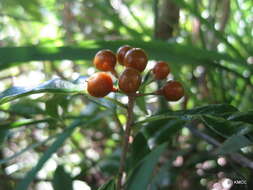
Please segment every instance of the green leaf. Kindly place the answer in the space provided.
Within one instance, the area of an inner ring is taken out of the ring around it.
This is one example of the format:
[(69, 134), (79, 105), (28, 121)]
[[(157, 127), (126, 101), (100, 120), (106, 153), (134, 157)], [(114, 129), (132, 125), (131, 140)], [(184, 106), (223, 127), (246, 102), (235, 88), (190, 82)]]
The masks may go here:
[(46, 140), (36, 143), (30, 145), (20, 151), (16, 153), (11, 156), (4, 159), (0, 160), (0, 164), (2, 164), (10, 161), (21, 155), (27, 151), (35, 148), (43, 144), (45, 144), (49, 141), (59, 136), (59, 134), (58, 134), (51, 136), (46, 139)]
[(64, 142), (72, 133), (77, 126), (81, 124), (80, 120), (77, 120), (74, 122), (66, 129), (64, 131), (53, 143), (47, 150), (40, 159), (36, 165), (32, 170), (27, 173), (23, 180), (19, 183), (18, 184), (15, 190), (24, 190), (28, 189), (29, 184), (32, 182), (38, 172), (43, 166), (46, 162), (52, 155), (55, 152), (62, 146)]
[(110, 180), (105, 184), (101, 186), (98, 190), (115, 190), (116, 189), (115, 186), (115, 181), (112, 179)]
[(97, 105), (98, 106), (100, 106), (107, 109), (111, 111), (112, 109), (112, 102), (111, 102), (108, 100), (104, 98), (97, 98), (84, 94), (85, 97), (91, 102)]
[(240, 51), (233, 46), (227, 39), (223, 32), (216, 30), (215, 25), (210, 22), (206, 19), (202, 17), (200, 12), (196, 11), (191, 4), (187, 3), (183, 0), (173, 0), (173, 2), (177, 4), (179, 6), (186, 9), (187, 10), (191, 13), (196, 17), (198, 18), (202, 25), (206, 26), (207, 28), (213, 32), (215, 36), (229, 48), (238, 56), (236, 57), (242, 58)]
[(155, 133), (164, 127), (168, 121), (166, 120), (154, 120), (156, 121), (152, 121), (145, 124), (142, 129), (143, 131), (143, 132), (147, 138), (153, 137)]
[(119, 166), (120, 158), (121, 151), (118, 149), (117, 148), (114, 152), (103, 159), (98, 163), (99, 168), (100, 166), (101, 171), (102, 171), (107, 174), (112, 176), (117, 174)]
[(7, 110), (10, 111), (12, 113), (24, 116), (24, 117), (29, 118), (33, 117), (35, 115), (40, 114), (44, 114), (44, 112), (39, 106), (36, 102), (29, 99), (25, 99), (23, 100), (13, 104), (11, 104), (10, 108)]
[(246, 112), (237, 112), (233, 114), (228, 117), (228, 120), (235, 121), (240, 121), (248, 123), (253, 124), (253, 111), (250, 111)]
[(155, 143), (156, 144), (162, 144), (162, 143), (170, 141), (172, 136), (176, 134), (175, 133), (182, 129), (185, 123), (185, 121), (181, 120), (174, 119), (169, 121), (153, 135)]
[(164, 151), (166, 149), (167, 143), (165, 143), (157, 147), (148, 154), (138, 165), (131, 173), (131, 174), (128, 179), (126, 184), (127, 190), (134, 190), (147, 189), (147, 187), (150, 182), (150, 180), (152, 176), (153, 171), (157, 163), (160, 156)]
[(5, 141), (7, 137), (8, 133), (9, 135), (9, 131), (10, 130), (1, 128), (0, 131), (0, 147), (2, 147), (2, 145)]
[(237, 111), (238, 110), (234, 107), (230, 105), (224, 104), (214, 104), (212, 105), (204, 106), (196, 108), (190, 110), (172, 111), (168, 111), (162, 114), (155, 115), (150, 117), (150, 116), (145, 119), (142, 120), (135, 123), (135, 125), (141, 124), (144, 123), (148, 123), (154, 121), (160, 120), (175, 119), (179, 119), (187, 121), (192, 120), (194, 116), (195, 117), (206, 114), (213, 115), (221, 117), (221, 116), (225, 117)]
[(0, 94), (0, 104), (2, 104), (16, 99), (22, 97), (27, 96), (32, 94), (43, 93), (47, 92), (48, 93), (83, 93), (85, 89), (84, 90), (84, 85), (76, 84), (75, 84), (71, 82), (59, 79), (54, 79), (49, 81), (48, 81), (36, 87), (32, 88), (14, 87), (8, 89), (1, 93)]
[(149, 149), (147, 141), (144, 135), (140, 132), (135, 136), (133, 143), (132, 144), (132, 150), (131, 161), (133, 166), (134, 166), (141, 160), (149, 153), (150, 153), (150, 149)]
[[(69, 112), (68, 111), (68, 107), (70, 102), (70, 96), (67, 94), (54, 94), (53, 98), (52, 98), (53, 100), (51, 101), (55, 100), (56, 103), (54, 104), (56, 104), (62, 108), (65, 113)], [(81, 85), (83, 83), (74, 83), (77, 84)]]
[[(1, 59), (0, 66), (0, 70), (15, 65), (30, 61), (53, 60), (62, 60), (66, 59), (73, 60), (90, 60), (93, 58), (97, 51), (110, 47), (114, 51), (118, 49), (123, 44), (128, 44), (134, 47), (139, 47), (145, 49), (145, 50), (149, 56), (149, 59), (162, 60), (174, 63), (185, 64), (191, 64), (195, 65), (200, 63), (203, 64), (207, 64), (208, 66), (215, 67), (224, 68), (223, 66), (215, 63), (209, 64), (207, 60), (215, 61), (219, 62), (219, 61), (223, 60), (234, 63), (242, 62), (241, 60), (237, 60), (226, 54), (219, 53), (215, 51), (211, 51), (194, 47), (190, 45), (183, 45), (174, 43), (170, 43), (159, 41), (151, 41), (147, 42), (138, 40), (128, 41), (119, 40), (117, 41), (94, 41), (84, 42), (79, 45), (81, 46), (75, 47), (68, 46), (62, 47), (45, 47), (35, 46), (13, 47), (0, 47), (0, 55)], [(249, 67), (243, 63), (244, 67)], [(232, 72), (237, 72), (236, 70), (232, 70)], [(230, 70), (229, 68), (225, 67), (226, 69)]]
[(146, 85), (150, 84), (154, 79), (153, 75), (152, 74), (152, 70), (150, 70), (144, 75), (141, 86), (139, 87), (139, 91), (144, 92), (145, 90)]
[(111, 6), (110, 2), (106, 1), (96, 1), (92, 2), (96, 5), (95, 7), (100, 10), (100, 11), (106, 19), (108, 19), (118, 28), (122, 28), (126, 29), (131, 36), (137, 39), (140, 39), (144, 36), (139, 32), (135, 30), (137, 29), (133, 29), (128, 25), (124, 24), (117, 11), (116, 12), (112, 6)]
[(127, 109), (127, 105), (124, 104), (118, 101), (117, 99), (108, 97), (105, 97), (102, 99), (107, 100), (108, 100), (115, 105), (111, 106), (112, 107), (114, 107), (116, 105), (120, 106), (122, 108)]
[(58, 118), (59, 117), (58, 110), (58, 105), (54, 103), (54, 102), (49, 100), (49, 101), (46, 102), (46, 111), (48, 114), (50, 116), (54, 118)]
[[(68, 137), (72, 134), (76, 127), (85, 122), (81, 120), (75, 120), (69, 127), (64, 130), (62, 134), (58, 136), (58, 137), (53, 143), (42, 156), (39, 160), (35, 167), (27, 173), (23, 180), (19, 183), (15, 189), (16, 190), (27, 190), (29, 185), (33, 180), (38, 172), (43, 166), (46, 162), (52, 155), (55, 152), (60, 148)], [(101, 113), (94, 118), (86, 121), (85, 124), (86, 125), (90, 124), (106, 116), (108, 116), (108, 113)]]
[(0, 124), (0, 129), (6, 128), (5, 129), (19, 128), (17, 127), (19, 127), (32, 125), (40, 123), (48, 123), (54, 121), (54, 119), (52, 118), (44, 118), (46, 119), (37, 120), (29, 119), (13, 122), (4, 123)]
[(146, 106), (146, 103), (145, 96), (141, 96), (143, 97), (139, 97), (136, 99), (136, 103), (138, 107), (139, 107), (141, 111), (147, 115), (148, 114)]
[(53, 186), (54, 190), (71, 190), (73, 189), (72, 180), (70, 174), (69, 174), (65, 171), (63, 166), (58, 166), (54, 174), (54, 177), (52, 181)]
[[(139, 96), (141, 97), (137, 97), (136, 101), (136, 105), (138, 106), (141, 111), (147, 115), (148, 113), (146, 105), (146, 97), (144, 96)], [(142, 84), (139, 89), (140, 94), (141, 93), (145, 93), (145, 88), (147, 84), (149, 81), (149, 79), (151, 75), (150, 72), (151, 72), (150, 70), (147, 74), (146, 73), (142, 82)]]
[(48, 115), (54, 118), (59, 118), (58, 108), (59, 104), (58, 97), (56, 97), (58, 96), (54, 97), (45, 102), (46, 111)]
[(233, 123), (225, 119), (220, 117), (216, 117), (211, 115), (203, 115), (200, 117), (204, 124), (216, 133), (224, 137), (228, 137), (232, 135), (238, 131), (239, 131), (240, 127), (241, 123), (238, 127), (237, 123)]
[(155, 174), (152, 180), (150, 185), (152, 190), (153, 190), (152, 188), (156, 189), (154, 188), (162, 189), (164, 184), (163, 181), (165, 177), (167, 179), (169, 184), (166, 184), (165, 182), (165, 186), (168, 187), (168, 185), (173, 184), (174, 181), (178, 174), (177, 173), (181, 171), (179, 170), (180, 171), (173, 170), (173, 161), (176, 160), (177, 156), (182, 156), (187, 155), (188, 152), (185, 150), (174, 151), (170, 156), (159, 168), (155, 173)]
[(229, 138), (218, 148), (217, 153), (220, 154), (226, 154), (230, 153), (235, 152), (246, 146), (253, 145), (253, 144), (249, 139), (242, 135), (234, 135)]
[(18, 1), (20, 0), (13, 0), (18, 4), (29, 14), (33, 17), (38, 20), (41, 20), (42, 18), (42, 16), (40, 12), (39, 13), (40, 8), (39, 10), (40, 5), (38, 0), (31, 0), (33, 1), (27, 0)]
[(238, 109), (231, 105), (225, 104), (210, 104), (210, 105), (198, 107), (190, 110), (186, 110), (186, 114), (192, 115), (201, 114), (210, 114), (215, 115), (221, 117), (221, 116), (224, 117), (233, 113), (237, 111), (238, 111)]

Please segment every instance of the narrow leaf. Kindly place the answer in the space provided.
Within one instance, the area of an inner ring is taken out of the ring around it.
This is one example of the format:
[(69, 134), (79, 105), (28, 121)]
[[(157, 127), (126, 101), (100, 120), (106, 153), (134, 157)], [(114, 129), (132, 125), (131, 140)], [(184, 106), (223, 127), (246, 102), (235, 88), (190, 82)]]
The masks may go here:
[(127, 181), (127, 190), (134, 190), (147, 189), (147, 187), (150, 182), (152, 175), (154, 169), (157, 163), (160, 156), (164, 151), (167, 145), (166, 143), (163, 144), (157, 147), (142, 160), (139, 164), (133, 171), (129, 177), (129, 178)]
[(72, 133), (77, 126), (81, 123), (80, 120), (76, 120), (76, 121), (72, 123), (72, 125), (65, 130), (54, 142), (50, 147), (43, 155), (40, 159), (37, 164), (32, 170), (28, 172), (24, 178), (17, 186), (15, 190), (24, 190), (28, 189), (29, 184), (31, 183), (36, 176), (36, 175), (40, 170), (46, 162), (52, 155), (55, 152), (62, 146), (64, 142)]
[[(73, 47), (69, 46), (61, 47), (41, 47), (35, 46), (13, 47), (0, 47), (0, 54), (1, 60), (0, 65), (0, 69), (4, 69), (12, 66), (30, 61), (49, 60), (62, 60), (66, 59), (73, 60), (90, 60), (94, 57), (95, 53), (101, 49), (110, 47), (110, 49), (115, 50), (123, 44), (128, 44), (134, 47), (139, 47), (145, 49), (150, 58), (156, 60), (161, 60), (183, 64), (197, 64), (200, 62), (203, 64), (207, 64), (213, 67), (222, 67), (218, 64), (214, 64), (210, 65), (207, 60), (212, 60), (218, 62), (222, 60), (235, 63), (242, 62), (241, 60), (237, 60), (231, 57), (230, 55), (202, 49), (189, 45), (183, 45), (174, 43), (170, 43), (158, 41), (152, 41), (146, 42), (138, 40), (139, 41), (126, 41), (121, 40), (117, 41), (91, 41), (88, 43), (83, 42), (79, 47)], [(246, 67), (248, 65), (243, 65)]]
[(156, 144), (161, 144), (170, 140), (171, 140), (171, 137), (180, 130), (181, 130), (185, 123), (185, 121), (176, 119), (175, 119), (167, 122), (161, 129), (157, 130), (157, 132), (153, 135)]
[[(85, 121), (79, 120), (75, 120), (69, 127), (65, 129), (63, 133), (58, 137), (42, 156), (39, 160), (35, 167), (27, 173), (23, 180), (19, 183), (15, 189), (16, 190), (27, 190), (29, 185), (33, 180), (36, 176), (36, 175), (40, 170), (46, 162), (52, 155), (54, 153), (60, 148), (68, 137), (72, 134), (76, 127), (77, 127)], [(98, 115), (94, 118), (86, 121), (86, 125), (90, 124), (102, 118), (103, 117), (108, 116), (108, 113), (103, 113)]]
[(217, 153), (220, 154), (226, 154), (230, 153), (235, 152), (246, 146), (253, 145), (253, 141), (252, 143), (249, 139), (242, 135), (234, 135), (229, 138), (218, 148)]
[(105, 184), (101, 186), (98, 190), (115, 190), (116, 188), (115, 187), (115, 183), (113, 179), (110, 180)]
[(0, 94), (0, 104), (2, 104), (11, 101), (15, 99), (33, 94), (42, 93), (46, 92), (49, 93), (77, 93), (84, 92), (84, 86), (79, 84), (75, 84), (71, 82), (59, 79), (54, 79), (49, 81), (48, 81), (36, 87), (32, 88), (14, 87), (8, 89), (1, 93)]
[(134, 166), (147, 155), (150, 151), (150, 149), (149, 149), (147, 141), (144, 135), (141, 132), (137, 134), (134, 139), (132, 146), (132, 153), (131, 157), (132, 161), (132, 165)]
[(54, 189), (55, 190), (73, 190), (72, 180), (70, 174), (69, 174), (65, 171), (63, 166), (58, 166), (54, 174), (54, 177), (52, 182)]
[(0, 164), (2, 164), (10, 161), (21, 155), (27, 151), (35, 148), (43, 144), (45, 144), (49, 141), (57, 137), (60, 134), (56, 134), (56, 135), (51, 136), (46, 139), (46, 140), (36, 143), (30, 145), (20, 151), (16, 153), (11, 156), (4, 159), (0, 160)]
[(253, 111), (250, 111), (246, 112), (238, 112), (232, 115), (228, 118), (228, 120), (235, 121), (240, 121), (248, 123), (253, 124)]
[(136, 125), (143, 123), (146, 123), (159, 120), (174, 119), (181, 119), (186, 121), (188, 120), (192, 120), (194, 116), (197, 116), (207, 114), (213, 115), (221, 117), (222, 116), (224, 117), (228, 115), (237, 111), (238, 110), (234, 107), (230, 105), (224, 104), (214, 104), (212, 105), (204, 106), (196, 108), (190, 110), (170, 111), (165, 112), (165, 113), (152, 116), (140, 121), (136, 122), (135, 126)]
[(237, 123), (233, 123), (225, 119), (220, 117), (216, 117), (211, 115), (203, 115), (200, 117), (207, 127), (208, 127), (216, 133), (224, 137), (228, 137), (232, 135), (238, 131), (239, 129), (238, 125), (235, 124)]
[(58, 118), (59, 116), (58, 110), (59, 102), (57, 97), (54, 97), (45, 102), (46, 111), (48, 115), (54, 118)]
[(43, 114), (44, 112), (35, 101), (31, 101), (30, 99), (27, 99), (20, 101), (16, 103), (12, 104), (8, 110), (9, 111), (14, 114), (21, 115), (27, 118), (30, 118), (34, 116), (35, 115), (39, 114)]
[(32, 125), (40, 123), (48, 123), (54, 121), (54, 119), (52, 118), (44, 118), (46, 119), (37, 120), (29, 119), (13, 122), (4, 123), (0, 124), (0, 129), (4, 129), (2, 128), (7, 129), (17, 128), (19, 127)]
[(9, 133), (9, 130), (4, 128), (1, 128), (0, 131), (0, 147), (2, 147), (2, 145), (5, 141)]
[(148, 114), (146, 106), (145, 96), (141, 96), (143, 97), (139, 97), (136, 99), (136, 103), (138, 107), (139, 107), (141, 111), (147, 115)]

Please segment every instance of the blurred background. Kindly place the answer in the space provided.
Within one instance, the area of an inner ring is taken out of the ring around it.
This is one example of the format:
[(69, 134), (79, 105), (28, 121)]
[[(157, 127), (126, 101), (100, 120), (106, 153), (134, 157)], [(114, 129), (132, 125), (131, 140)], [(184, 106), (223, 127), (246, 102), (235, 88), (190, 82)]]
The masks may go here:
[[(115, 52), (122, 45), (128, 44), (135, 47), (141, 47), (148, 53), (149, 63), (145, 73), (151, 68), (156, 60), (164, 60), (168, 62), (172, 71), (168, 79), (180, 80), (184, 85), (187, 95), (178, 102), (166, 104), (163, 98), (151, 97), (137, 101), (136, 118), (140, 119), (150, 114), (161, 113), (168, 109), (174, 110), (189, 109), (204, 105), (225, 103), (232, 105), (242, 111), (247, 111), (253, 108), (253, 75), (253, 0), (148, 0), (144, 1), (128, 0), (1, 0), (0, 5), (0, 92), (12, 86), (31, 88), (51, 79), (58, 78), (70, 81), (89, 76), (96, 72), (92, 64), (92, 60), (96, 52), (101, 49), (110, 49)], [(99, 104), (78, 94), (70, 96), (49, 94), (34, 94), (10, 103), (0, 105), (0, 124), (1, 128), (0, 177), (0, 190), (13, 190), (16, 185), (37, 162), (52, 143), (52, 139), (63, 132), (72, 120), (80, 116), (90, 118), (115, 105), (107, 100), (99, 100)], [(59, 150), (50, 157), (31, 185), (30, 189), (46, 190), (56, 189), (58, 177), (73, 181), (73, 190), (95, 189), (102, 185), (112, 176), (117, 174), (118, 162), (120, 150), (119, 146), (122, 134), (121, 127), (126, 121), (125, 112), (118, 108), (114, 114), (100, 118), (95, 124), (78, 128)], [(213, 147), (204, 141), (193, 137), (186, 128), (178, 130), (171, 136), (162, 135), (169, 123), (150, 123), (146, 137), (153, 146), (169, 139), (170, 145), (163, 158), (171, 162), (148, 189), (211, 189), (220, 190), (233, 188), (252, 189), (252, 170), (231, 163), (224, 157), (217, 157), (207, 154)], [(247, 185), (239, 185), (233, 187), (225, 180), (229, 175), (233, 178), (247, 179)], [(147, 88), (147, 92), (152, 91), (163, 84), (154, 83)], [(252, 157), (252, 146), (244, 150)], [(126, 103), (126, 97), (118, 96), (120, 102)], [(180, 125), (179, 121), (170, 121), (171, 125)], [(198, 125), (199, 129), (205, 130), (203, 125)], [(219, 140), (223, 138), (210, 134)], [(166, 161), (161, 160), (161, 166)], [(108, 98), (115, 98), (113, 94)]]

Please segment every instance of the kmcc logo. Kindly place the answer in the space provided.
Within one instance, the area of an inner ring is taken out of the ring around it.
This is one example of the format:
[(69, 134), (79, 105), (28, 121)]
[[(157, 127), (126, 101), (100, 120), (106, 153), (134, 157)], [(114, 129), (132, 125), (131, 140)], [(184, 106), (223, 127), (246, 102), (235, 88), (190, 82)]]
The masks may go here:
[(247, 184), (246, 180), (233, 180), (233, 183), (239, 185), (246, 185)]

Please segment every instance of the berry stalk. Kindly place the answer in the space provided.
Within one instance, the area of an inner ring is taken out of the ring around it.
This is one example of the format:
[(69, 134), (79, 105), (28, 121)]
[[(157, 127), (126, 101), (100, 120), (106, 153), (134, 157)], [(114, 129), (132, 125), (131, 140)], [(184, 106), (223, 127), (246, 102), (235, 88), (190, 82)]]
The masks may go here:
[(122, 190), (123, 188), (122, 180), (123, 174), (125, 170), (125, 166), (127, 154), (129, 143), (129, 139), (131, 132), (131, 127), (133, 123), (133, 118), (134, 116), (133, 111), (135, 99), (135, 97), (130, 95), (128, 97), (128, 102), (127, 117), (127, 121), (126, 126), (125, 133), (123, 141), (122, 150), (120, 161), (119, 173), (118, 173), (117, 190)]

